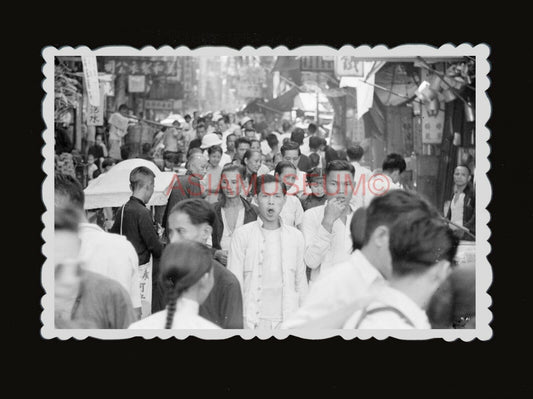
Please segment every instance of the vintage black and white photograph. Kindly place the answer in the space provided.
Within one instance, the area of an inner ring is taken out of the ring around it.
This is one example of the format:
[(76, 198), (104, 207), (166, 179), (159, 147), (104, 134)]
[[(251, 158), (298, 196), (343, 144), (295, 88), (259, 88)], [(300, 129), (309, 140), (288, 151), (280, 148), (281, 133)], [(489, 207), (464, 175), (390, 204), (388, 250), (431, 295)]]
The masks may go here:
[(490, 184), (487, 177), (490, 133), (486, 126), (491, 110), (487, 94), (490, 52), (488, 45), (449, 44), (438, 47), (421, 44), (373, 47), (352, 45), (337, 49), (326, 46), (302, 46), (298, 48), (168, 47), (47, 47), (43, 49), (43, 118), (45, 122), (43, 162), (44, 241), (42, 337), (51, 338), (199, 337), (207, 339), (298, 336), (305, 339), (392, 337), (404, 339), (491, 339), (489, 287), (493, 278), (488, 258)]

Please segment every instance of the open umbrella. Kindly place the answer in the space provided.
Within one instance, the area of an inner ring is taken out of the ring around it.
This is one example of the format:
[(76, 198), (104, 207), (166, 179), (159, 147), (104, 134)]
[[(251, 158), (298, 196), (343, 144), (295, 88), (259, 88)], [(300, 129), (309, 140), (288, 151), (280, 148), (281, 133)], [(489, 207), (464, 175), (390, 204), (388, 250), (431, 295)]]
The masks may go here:
[(154, 192), (147, 205), (166, 205), (175, 177), (175, 173), (171, 172), (161, 172), (153, 162), (142, 159), (129, 159), (121, 162), (112, 167), (108, 172), (100, 175), (89, 183), (88, 187), (84, 190), (85, 196), (85, 209), (91, 209), (109, 207), (118, 207), (126, 203), (131, 195), (131, 190), (129, 186), (129, 176), (132, 170), (140, 166), (144, 166), (153, 171), (155, 175)]
[(178, 121), (182, 124), (186, 123), (184, 117), (179, 114), (171, 114), (166, 118), (160, 122), (160, 123), (164, 125), (170, 126), (174, 123), (173, 122), (177, 120)]

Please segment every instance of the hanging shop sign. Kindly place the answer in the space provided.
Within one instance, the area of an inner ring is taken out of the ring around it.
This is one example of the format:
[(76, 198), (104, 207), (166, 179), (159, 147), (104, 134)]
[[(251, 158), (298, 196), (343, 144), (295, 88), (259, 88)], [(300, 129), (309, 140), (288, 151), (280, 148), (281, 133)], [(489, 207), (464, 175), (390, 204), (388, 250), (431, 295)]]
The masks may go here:
[(100, 105), (94, 106), (89, 103), (87, 109), (87, 126), (100, 126), (104, 125), (105, 96), (105, 86), (103, 82), (100, 82), (100, 86), (99, 90), (100, 96)]
[(335, 72), (337, 76), (363, 77), (364, 69), (364, 61), (358, 61), (357, 57), (350, 56), (342, 56), (338, 57), (335, 57)]
[(300, 71), (321, 72), (332, 72), (334, 69), (334, 61), (325, 59), (320, 56), (303, 56), (299, 58), (300, 60)]
[(131, 93), (143, 93), (145, 90), (145, 76), (143, 75), (129, 75), (128, 78), (128, 91)]
[(86, 86), (89, 103), (94, 106), (100, 106), (100, 91), (98, 77), (98, 70), (97, 65), (96, 56), (82, 56), (83, 71), (85, 84)]
[(169, 61), (136, 60), (112, 59), (106, 59), (103, 61), (103, 70), (107, 73), (119, 75), (142, 75), (165, 76), (170, 76), (177, 77), (177, 66), (175, 60)]
[(146, 100), (145, 103), (145, 108), (147, 109), (166, 110), (170, 110), (174, 109), (174, 101), (170, 100), (171, 101), (151, 100)]

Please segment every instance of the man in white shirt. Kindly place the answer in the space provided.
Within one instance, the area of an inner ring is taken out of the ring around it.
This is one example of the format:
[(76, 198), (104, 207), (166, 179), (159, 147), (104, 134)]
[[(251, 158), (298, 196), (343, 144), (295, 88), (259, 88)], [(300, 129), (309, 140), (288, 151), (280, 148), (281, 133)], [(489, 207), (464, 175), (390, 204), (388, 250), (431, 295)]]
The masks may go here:
[(124, 104), (119, 106), (118, 112), (113, 113), (110, 117), (108, 122), (109, 124), (109, 156), (115, 159), (120, 160), (122, 159), (120, 149), (123, 142), (123, 137), (127, 134), (127, 130), (129, 122), (128, 113), (128, 107)]
[(363, 297), (370, 286), (384, 283), (391, 275), (391, 255), (389, 251), (389, 230), (394, 223), (410, 212), (417, 211), (433, 217), (439, 214), (436, 209), (415, 193), (400, 190), (396, 190), (379, 197), (366, 208), (360, 208), (355, 212), (350, 225), (351, 240), (354, 251), (345, 261), (335, 265), (327, 272), (322, 274), (311, 287), (308, 295), (304, 303), (296, 313), (284, 324), (283, 328), (325, 328), (340, 329), (354, 313), (355, 309), (352, 305)]
[(369, 169), (360, 165), (360, 161), (364, 154), (364, 149), (358, 145), (354, 145), (347, 148), (347, 156), (349, 161), (354, 167), (355, 171), (354, 178), (354, 182), (356, 186), (354, 194), (351, 201), (351, 205), (356, 209), (367, 205), (365, 201), (366, 185), (372, 175), (372, 171)]
[(67, 175), (57, 175), (55, 179), (55, 203), (59, 208), (72, 207), (79, 211), (82, 222), (79, 226), (79, 236), (81, 240), (80, 258), (84, 260), (84, 269), (97, 273), (119, 282), (125, 289), (130, 296), (133, 307), (136, 311), (138, 317), (140, 317), (141, 301), (140, 284), (138, 270), (138, 256), (132, 244), (124, 237), (117, 234), (107, 233), (95, 224), (88, 223), (84, 210), (84, 194), (81, 186), (74, 177)]
[(258, 178), (258, 191), (259, 219), (239, 227), (233, 234), (229, 250), (228, 269), (236, 275), (243, 290), (244, 306), (244, 328), (255, 329), (278, 329), (282, 322), (292, 315), (302, 303), (307, 291), (307, 281), (304, 261), (304, 240), (302, 234), (295, 228), (282, 223), (279, 216), (285, 200), (285, 185), (272, 175), (263, 175)]
[(448, 276), (456, 254), (459, 241), (454, 235), (451, 229), (439, 217), (432, 217), (421, 211), (413, 211), (397, 221), (390, 230), (389, 246), (392, 258), (392, 272), (389, 277), (388, 284), (373, 288), (370, 303), (359, 310), (346, 322), (344, 328), (375, 329), (430, 329), (431, 327), (425, 312), (434, 293)]
[(406, 169), (406, 163), (403, 157), (399, 154), (391, 153), (393, 154), (388, 154), (383, 162), (381, 171), (372, 175), (364, 188), (364, 196), (365, 206), (368, 206), (373, 198), (383, 195), (392, 190), (402, 189), (402, 186), (400, 182), (401, 175)]
[(328, 269), (337, 263), (345, 261), (351, 253), (352, 243), (350, 236), (350, 224), (353, 212), (350, 206), (350, 202), (353, 192), (353, 182), (354, 168), (348, 161), (336, 160), (330, 162), (326, 170), (326, 195), (328, 199), (325, 205), (318, 206), (310, 209), (304, 213), (302, 229), (306, 243), (305, 262), (308, 268), (312, 269), (310, 283), (314, 282), (320, 273)]

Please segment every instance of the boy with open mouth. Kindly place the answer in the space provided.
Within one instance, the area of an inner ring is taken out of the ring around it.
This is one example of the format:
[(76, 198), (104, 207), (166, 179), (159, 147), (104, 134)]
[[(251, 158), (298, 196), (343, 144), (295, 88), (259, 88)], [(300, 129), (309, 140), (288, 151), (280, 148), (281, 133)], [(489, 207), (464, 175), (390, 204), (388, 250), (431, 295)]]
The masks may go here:
[(233, 234), (229, 250), (228, 269), (236, 275), (243, 290), (244, 326), (250, 329), (276, 329), (285, 320), (296, 311), (301, 304), (307, 291), (307, 281), (304, 260), (304, 238), (299, 230), (282, 222), (280, 214), (286, 200), (287, 186), (276, 177), (271, 175), (263, 175), (258, 177), (257, 190), (257, 199), (259, 210), (259, 220), (240, 226)]

